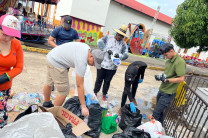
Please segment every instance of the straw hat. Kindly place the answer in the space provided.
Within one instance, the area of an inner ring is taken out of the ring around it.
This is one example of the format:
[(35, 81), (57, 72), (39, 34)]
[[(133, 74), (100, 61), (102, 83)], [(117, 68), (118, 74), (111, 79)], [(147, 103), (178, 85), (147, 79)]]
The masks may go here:
[(122, 26), (118, 29), (114, 29), (114, 31), (126, 37), (128, 37), (126, 34), (128, 27), (129, 26), (127, 26), (123, 24), (124, 25), (120, 25)]

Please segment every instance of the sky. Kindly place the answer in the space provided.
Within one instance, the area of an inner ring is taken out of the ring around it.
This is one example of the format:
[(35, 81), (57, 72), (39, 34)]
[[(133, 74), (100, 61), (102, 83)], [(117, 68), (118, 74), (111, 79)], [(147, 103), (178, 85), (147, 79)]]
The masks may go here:
[(174, 18), (176, 14), (176, 10), (179, 4), (183, 3), (185, 1), (183, 0), (135, 0), (143, 4), (156, 10), (157, 10), (157, 7), (160, 6), (160, 12), (173, 18)]

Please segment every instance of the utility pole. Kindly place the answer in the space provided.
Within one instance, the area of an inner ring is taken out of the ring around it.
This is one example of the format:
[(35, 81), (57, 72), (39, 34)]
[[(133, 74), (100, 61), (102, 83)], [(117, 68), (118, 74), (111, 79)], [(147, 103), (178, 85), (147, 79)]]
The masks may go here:
[(157, 10), (153, 19), (153, 22), (152, 22), (149, 35), (148, 35), (145, 43), (145, 47), (147, 47), (149, 43), (149, 41), (151, 37), (153, 30), (153, 28), (157, 20), (158, 15), (160, 10), (160, 5), (159, 7), (158, 5)]

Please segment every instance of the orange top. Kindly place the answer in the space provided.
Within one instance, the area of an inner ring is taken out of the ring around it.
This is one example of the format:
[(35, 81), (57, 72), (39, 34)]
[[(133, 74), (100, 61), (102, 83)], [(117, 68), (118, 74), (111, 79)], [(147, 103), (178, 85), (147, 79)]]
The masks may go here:
[(10, 78), (10, 81), (8, 81), (0, 85), (0, 91), (2, 90), (6, 90), (10, 88), (11, 88), (12, 84), (12, 79), (16, 76), (22, 72), (23, 68), (23, 49), (22, 49), (20, 41), (16, 39), (13, 39), (11, 42), (11, 49), (9, 54), (5, 56), (4, 57), (1, 53), (0, 56), (0, 75), (7, 73)]

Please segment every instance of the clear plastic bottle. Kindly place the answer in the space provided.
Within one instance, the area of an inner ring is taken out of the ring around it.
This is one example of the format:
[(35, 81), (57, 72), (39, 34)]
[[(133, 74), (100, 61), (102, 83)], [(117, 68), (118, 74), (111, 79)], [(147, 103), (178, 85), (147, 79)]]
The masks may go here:
[(29, 105), (32, 104), (36, 103), (36, 98), (31, 95), (32, 94), (29, 94), (25, 95), (24, 99), (25, 103)]
[(109, 102), (105, 101), (103, 107), (103, 108), (108, 109), (108, 103)]
[(17, 94), (13, 96), (12, 99), (12, 104), (14, 105), (18, 105), (19, 103), (18, 96), (19, 98), (18, 94)]

